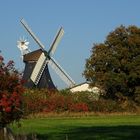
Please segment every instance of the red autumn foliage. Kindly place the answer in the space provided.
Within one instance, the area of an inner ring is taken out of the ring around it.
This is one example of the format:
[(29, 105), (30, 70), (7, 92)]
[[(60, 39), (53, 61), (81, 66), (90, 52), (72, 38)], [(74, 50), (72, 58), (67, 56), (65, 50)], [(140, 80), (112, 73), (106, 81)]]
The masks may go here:
[(22, 116), (22, 94), (24, 90), (22, 85), (20, 75), (18, 71), (17, 72), (14, 66), (14, 62), (13, 61), (9, 61), (6, 65), (4, 62), (4, 59), (1, 55), (0, 57), (0, 127), (4, 127), (8, 124), (14, 121), (18, 121)]
[(42, 112), (46, 113), (51, 112), (63, 112), (67, 111), (72, 112), (85, 112), (89, 111), (88, 103), (87, 105), (86, 103), (79, 101), (81, 102), (75, 101), (75, 99), (70, 95), (66, 95), (66, 96), (57, 91), (53, 92), (55, 91), (39, 90), (29, 90), (29, 88), (26, 92), (26, 94), (24, 96), (25, 110), (26, 114)]
[(72, 104), (69, 109), (71, 110), (69, 111), (76, 112), (85, 112), (89, 111), (88, 106), (86, 103), (74, 103), (76, 104)]

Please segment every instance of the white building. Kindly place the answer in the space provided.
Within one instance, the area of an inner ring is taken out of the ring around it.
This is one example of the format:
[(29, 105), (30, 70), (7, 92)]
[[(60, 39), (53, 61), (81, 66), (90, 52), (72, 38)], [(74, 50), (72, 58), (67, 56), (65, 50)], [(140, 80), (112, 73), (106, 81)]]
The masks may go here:
[(90, 86), (89, 88), (89, 83), (85, 82), (86, 83), (82, 83), (71, 88), (70, 91), (73, 92), (78, 92), (87, 91), (95, 93), (99, 93), (100, 92), (99, 88), (95, 87), (91, 88)]
[(74, 93), (79, 92), (88, 91), (88, 95), (89, 99), (91, 99), (98, 100), (100, 95), (100, 89), (96, 87), (91, 88), (89, 85), (90, 84), (86, 82), (75, 86), (70, 89), (71, 92)]

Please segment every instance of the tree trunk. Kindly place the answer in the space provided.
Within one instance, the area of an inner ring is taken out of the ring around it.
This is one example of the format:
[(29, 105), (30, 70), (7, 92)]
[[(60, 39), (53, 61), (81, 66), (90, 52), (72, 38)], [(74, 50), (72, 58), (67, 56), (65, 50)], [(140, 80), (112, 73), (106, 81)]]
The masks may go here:
[(5, 127), (4, 128), (0, 128), (0, 140), (15, 140), (14, 137), (13, 133), (12, 132), (9, 128)]

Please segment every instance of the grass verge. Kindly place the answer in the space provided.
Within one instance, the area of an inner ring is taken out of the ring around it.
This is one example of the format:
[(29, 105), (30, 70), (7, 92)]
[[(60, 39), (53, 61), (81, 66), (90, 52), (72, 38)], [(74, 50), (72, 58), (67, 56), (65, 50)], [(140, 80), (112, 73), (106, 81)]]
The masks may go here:
[(139, 134), (140, 126), (140, 116), (138, 115), (100, 115), (96, 116), (86, 116), (82, 117), (74, 116), (73, 117), (57, 116), (53, 117), (51, 116), (43, 118), (31, 118), (24, 120), (21, 121), (22, 127), (17, 129), (16, 125), (11, 126), (13, 130), (15, 133), (26, 134), (30, 134), (34, 133), (37, 134), (37, 138), (40, 140), (92, 140), (125, 140), (123, 139), (132, 140), (136, 140), (140, 139), (140, 132)]

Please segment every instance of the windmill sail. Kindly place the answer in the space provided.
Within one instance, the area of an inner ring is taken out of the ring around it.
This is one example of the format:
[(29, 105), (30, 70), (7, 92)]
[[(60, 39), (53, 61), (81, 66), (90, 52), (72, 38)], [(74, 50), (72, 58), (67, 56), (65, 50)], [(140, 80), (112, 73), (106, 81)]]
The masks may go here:
[(54, 68), (55, 71), (58, 75), (69, 87), (73, 87), (75, 84), (75, 83), (72, 79), (62, 68), (56, 61), (57, 60), (53, 60), (55, 59), (51, 57), (51, 60), (50, 58), (49, 63), (53, 70)]
[(46, 59), (46, 55), (45, 57), (44, 53), (42, 53), (39, 58), (35, 66), (31, 75), (31, 80), (35, 83), (33, 84), (37, 85), (45, 68), (48, 61)]
[(62, 27), (61, 27), (56, 36), (51, 46), (49, 52), (48, 50), (48, 54), (49, 54), (53, 55), (55, 51), (57, 46), (61, 39), (64, 34), (64, 31)]
[(43, 51), (44, 51), (44, 47), (45, 48), (43, 44), (41, 42), (32, 31), (24, 20), (25, 19), (21, 19), (21, 21), (19, 22), (21, 22), (23, 26), (32, 37)]

